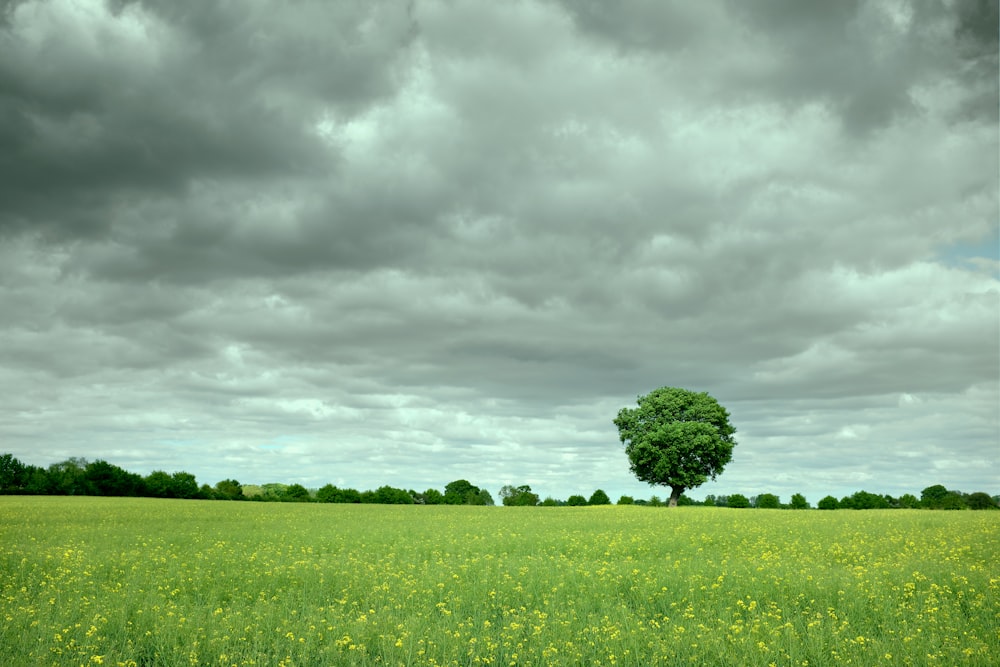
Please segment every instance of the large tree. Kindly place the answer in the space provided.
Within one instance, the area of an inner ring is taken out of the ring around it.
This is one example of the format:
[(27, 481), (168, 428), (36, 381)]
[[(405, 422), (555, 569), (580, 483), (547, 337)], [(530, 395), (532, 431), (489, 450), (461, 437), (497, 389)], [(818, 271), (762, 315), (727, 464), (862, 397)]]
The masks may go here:
[(711, 395), (665, 386), (639, 398), (637, 408), (623, 408), (614, 420), (627, 453), (632, 471), (641, 482), (671, 487), (670, 506), (675, 507), (682, 493), (717, 477), (732, 457), (735, 429), (729, 422), (729, 413)]

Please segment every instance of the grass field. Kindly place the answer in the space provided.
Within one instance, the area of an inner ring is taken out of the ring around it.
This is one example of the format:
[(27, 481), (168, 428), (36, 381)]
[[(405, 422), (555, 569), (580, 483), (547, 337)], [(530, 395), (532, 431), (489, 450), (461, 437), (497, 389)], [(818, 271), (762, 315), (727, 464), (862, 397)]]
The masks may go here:
[(340, 505), (96, 498), (0, 497), (0, 665), (679, 665), (990, 665), (1000, 651), (1000, 512), (884, 511), (783, 511), (621, 506), (566, 508)]

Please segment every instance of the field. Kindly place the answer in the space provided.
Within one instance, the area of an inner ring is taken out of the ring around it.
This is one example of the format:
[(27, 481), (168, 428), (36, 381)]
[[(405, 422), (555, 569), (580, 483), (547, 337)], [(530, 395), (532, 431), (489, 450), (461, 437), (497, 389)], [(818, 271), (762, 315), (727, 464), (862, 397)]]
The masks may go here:
[(1000, 638), (1000, 512), (886, 511), (783, 511), (621, 506), (566, 508), (341, 505), (95, 498), (0, 497), (0, 665), (25, 665), (615, 665), (993, 665)]

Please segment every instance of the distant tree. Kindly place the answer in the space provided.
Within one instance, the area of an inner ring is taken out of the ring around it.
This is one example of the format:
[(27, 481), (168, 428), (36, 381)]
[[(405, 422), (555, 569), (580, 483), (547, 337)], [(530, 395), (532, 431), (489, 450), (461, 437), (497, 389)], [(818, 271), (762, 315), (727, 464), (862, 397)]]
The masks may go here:
[(24, 493), (34, 495), (42, 495), (51, 493), (51, 481), (46, 470), (38, 466), (32, 465), (26, 465)]
[(97, 460), (87, 464), (83, 472), (86, 479), (89, 492), (96, 495), (109, 496), (134, 496), (139, 495), (143, 485), (142, 478), (138, 475), (125, 470), (104, 460)]
[(200, 489), (194, 475), (190, 473), (180, 471), (174, 473), (171, 477), (172, 483), (174, 490), (174, 497), (188, 499), (198, 498), (200, 494)]
[(445, 504), (445, 496), (439, 491), (437, 489), (429, 488), (422, 495), (422, 499), (423, 503), (428, 505)]
[(177, 497), (174, 493), (173, 481), (171, 475), (163, 471), (158, 470), (152, 472), (144, 478), (144, 482), (150, 496), (158, 498), (173, 498)]
[(751, 505), (749, 500), (744, 494), (732, 494), (728, 496), (727, 502), (727, 506), (733, 508), (749, 508)]
[(806, 498), (801, 493), (796, 493), (791, 496), (790, 503), (790, 509), (809, 509), (810, 505)]
[(596, 489), (587, 502), (587, 504), (592, 506), (603, 505), (610, 505), (611, 501), (606, 492), (601, 489)]
[(652, 495), (646, 504), (653, 507), (661, 507), (665, 505), (664, 501), (660, 497), (656, 495)]
[(952, 491), (950, 491), (943, 499), (939, 508), (947, 510), (954, 510), (967, 509), (966, 497), (960, 493)]
[(583, 495), (575, 494), (568, 497), (566, 503), (569, 506), (587, 506), (587, 500)]
[(732, 457), (735, 429), (729, 422), (729, 413), (710, 395), (677, 388), (664, 387), (638, 398), (638, 408), (622, 408), (614, 420), (621, 441), (625, 446), (631, 469), (638, 479), (651, 484), (667, 486), (671, 489), (669, 506), (676, 506), (682, 493), (718, 476)]
[(407, 491), (386, 485), (384, 485), (375, 490), (373, 502), (381, 504), (414, 504), (413, 498)]
[(293, 483), (285, 488), (283, 496), (281, 499), (286, 502), (310, 502), (312, 499), (307, 488), (298, 483)]
[(48, 469), (49, 485), (50, 492), (56, 495), (86, 495), (91, 491), (87, 482), (85, 469), (87, 465), (87, 460), (79, 457), (72, 457), (64, 461), (50, 465)]
[(540, 502), (540, 506), (550, 507), (559, 506), (562, 504), (560, 501), (550, 496), (548, 496)]
[(781, 505), (779, 496), (769, 493), (764, 493), (757, 496), (755, 507), (765, 509), (780, 509)]
[(537, 494), (533, 493), (529, 485), (523, 485), (515, 487), (511, 485), (506, 485), (500, 489), (500, 495), (503, 505), (508, 506), (536, 506), (539, 502), (539, 498)]
[(635, 503), (635, 499), (631, 496), (625, 495), (621, 495), (617, 502), (618, 505), (632, 505)]
[(0, 494), (14, 494), (23, 493), (27, 482), (27, 467), (19, 460), (9, 453), (0, 456)]
[(834, 510), (838, 509), (840, 505), (838, 500), (832, 495), (827, 495), (819, 501), (817, 505), (818, 509), (823, 510)]
[(718, 507), (729, 507), (729, 497), (725, 495), (714, 496), (714, 505)]
[(982, 492), (973, 492), (966, 499), (967, 506), (971, 509), (974, 510), (997, 509), (997, 505), (989, 494)]
[(891, 506), (884, 496), (867, 492), (862, 490), (855, 493), (846, 500), (841, 502), (841, 508), (845, 508), (845, 505), (849, 505), (853, 509), (887, 509)]
[(337, 502), (338, 488), (332, 484), (328, 483), (318, 489), (316, 493), (316, 501), (322, 503), (332, 503)]
[(476, 505), (487, 506), (494, 506), (494, 500), (492, 496), (488, 490), (484, 488), (480, 488), (478, 495), (477, 502), (472, 503)]
[(227, 479), (217, 482), (214, 488), (214, 494), (216, 498), (224, 500), (240, 500), (244, 499), (243, 487), (236, 479)]
[(475, 496), (478, 495), (479, 489), (468, 481), (464, 479), (461, 479), (448, 483), (445, 488), (444, 497), (445, 503), (454, 505), (471, 504), (469, 501)]
[(898, 498), (897, 503), (900, 508), (909, 509), (920, 508), (920, 500), (912, 494), (907, 493)]
[(938, 509), (942, 507), (945, 499), (949, 493), (948, 489), (944, 485), (936, 484), (923, 489), (921, 496), (921, 504), (924, 508), (933, 509)]
[(698, 504), (698, 503), (686, 494), (681, 494), (677, 500), (677, 506), (692, 506)]
[(361, 494), (358, 490), (351, 488), (346, 488), (338, 490), (337, 499), (333, 502), (351, 504), (357, 504), (362, 502)]

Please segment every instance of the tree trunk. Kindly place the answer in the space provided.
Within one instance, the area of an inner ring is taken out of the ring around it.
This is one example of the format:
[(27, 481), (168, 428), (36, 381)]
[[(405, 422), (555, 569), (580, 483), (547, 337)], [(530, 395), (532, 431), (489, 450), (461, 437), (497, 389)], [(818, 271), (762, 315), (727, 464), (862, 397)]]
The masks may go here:
[(677, 507), (679, 497), (685, 489), (683, 486), (671, 486), (671, 493), (669, 501), (669, 507)]

